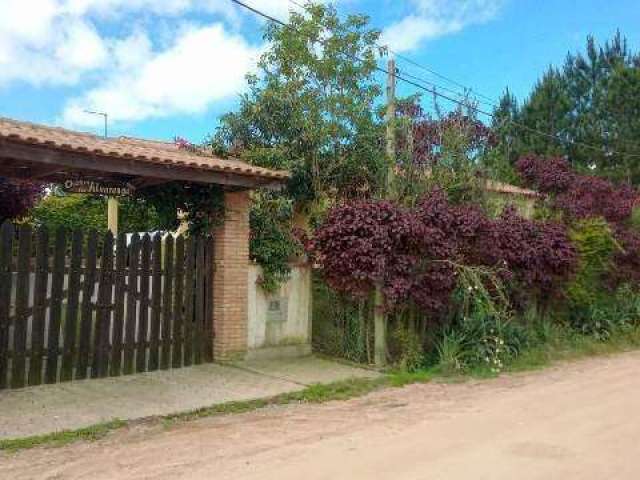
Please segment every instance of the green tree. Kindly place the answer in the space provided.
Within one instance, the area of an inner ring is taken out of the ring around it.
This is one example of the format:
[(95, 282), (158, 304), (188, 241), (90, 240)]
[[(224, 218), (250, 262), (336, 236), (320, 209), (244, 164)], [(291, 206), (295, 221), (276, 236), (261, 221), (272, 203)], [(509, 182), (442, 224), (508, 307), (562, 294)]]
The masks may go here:
[[(64, 227), (73, 230), (87, 230), (94, 229), (100, 231), (107, 231), (107, 202), (105, 197), (80, 194), (59, 195), (54, 193), (45, 197), (33, 207), (28, 220), (35, 225), (43, 225), (53, 229)], [(123, 198), (120, 203), (119, 219), (121, 232), (135, 232), (152, 231), (160, 228), (159, 219), (154, 208), (142, 200)]]
[[(561, 69), (551, 67), (538, 82), (517, 115), (517, 122), (522, 126), (517, 128), (516, 152), (567, 156), (575, 168), (635, 183), (640, 182), (640, 102), (638, 94), (640, 90), (640, 56), (629, 49), (625, 38), (619, 32), (610, 40), (600, 46), (592, 36), (587, 37), (585, 52), (569, 53)], [(502, 112), (504, 106), (501, 102), (495, 113)]]
[(519, 109), (516, 97), (507, 88), (500, 100), (492, 118), (491, 127), (495, 147), (487, 149), (481, 159), (487, 173), (492, 179), (514, 184), (517, 180), (517, 176), (513, 167), (522, 149), (517, 127), (514, 123), (518, 121)]
[(308, 3), (304, 13), (291, 13), (289, 27), (271, 23), (266, 27), (264, 38), (269, 47), (258, 63), (259, 73), (247, 76), (249, 91), (241, 97), (239, 110), (223, 116), (213, 141), (216, 145), (255, 164), (291, 170), (293, 176), (288, 186), (288, 193), (298, 202), (322, 202), (322, 197), (365, 195), (375, 190), (383, 158), (380, 146), (381, 130), (373, 113), (375, 100), (381, 92), (375, 78), (378, 31), (370, 28), (368, 16), (352, 15), (341, 21), (334, 7)]
[(633, 68), (634, 55), (629, 51), (626, 41), (618, 31), (612, 40), (599, 47), (592, 36), (588, 36), (585, 54), (568, 55), (564, 68), (564, 74), (567, 84), (568, 93), (572, 101), (572, 109), (570, 119), (572, 140), (601, 147), (597, 149), (580, 146), (571, 147), (571, 154), (578, 166), (595, 168), (603, 173), (613, 170), (625, 169), (626, 157), (612, 155), (611, 151), (623, 151), (622, 145), (625, 141), (620, 132), (624, 118), (611, 111), (609, 103), (611, 81), (616, 69)]
[(567, 153), (565, 145), (552, 137), (571, 140), (571, 134), (569, 130), (569, 113), (572, 107), (572, 100), (568, 95), (566, 81), (562, 73), (551, 67), (537, 83), (532, 93), (523, 106), (518, 117), (518, 124), (523, 126), (518, 128), (518, 140), (523, 150), (544, 155), (562, 155)]
[[(627, 153), (619, 157), (624, 166), (611, 176), (622, 178), (636, 185), (640, 182), (640, 175), (638, 164), (640, 160), (640, 59), (637, 59), (634, 68), (619, 64), (613, 69), (606, 98), (606, 107), (611, 116), (617, 119), (616, 127), (611, 133), (611, 142), (617, 152)], [(610, 166), (615, 169), (615, 164)]]
[(212, 139), (212, 148), (219, 153), (228, 153), (256, 165), (289, 170), (292, 175), (285, 190), (275, 193), (255, 195), (251, 219), (251, 257), (262, 265), (265, 276), (261, 283), (268, 290), (275, 289), (288, 272), (287, 260), (295, 250), (291, 234), (293, 217), (300, 220), (297, 226), (306, 226), (308, 219), (321, 216), (327, 206), (341, 198), (372, 196), (378, 191), (385, 164), (382, 142), (384, 132), (374, 113), (375, 100), (381, 93), (375, 77), (379, 32), (369, 26), (369, 17), (353, 14), (342, 21), (333, 6), (308, 3), (303, 13), (292, 12), (288, 26), (271, 23), (265, 28), (264, 39), (268, 46), (258, 62), (258, 73), (247, 76), (248, 92), (241, 96), (239, 110), (224, 115)]

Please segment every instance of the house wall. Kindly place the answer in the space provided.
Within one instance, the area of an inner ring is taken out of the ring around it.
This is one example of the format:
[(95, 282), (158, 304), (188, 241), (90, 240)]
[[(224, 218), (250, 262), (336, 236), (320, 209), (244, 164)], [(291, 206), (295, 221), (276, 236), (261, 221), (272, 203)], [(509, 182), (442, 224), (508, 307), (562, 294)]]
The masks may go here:
[(534, 215), (536, 198), (534, 197), (508, 193), (490, 191), (488, 194), (489, 208), (490, 212), (497, 216), (502, 212), (507, 205), (511, 205), (515, 206), (519, 214), (528, 219), (532, 219)]
[(308, 266), (300, 265), (294, 265), (289, 280), (281, 286), (278, 292), (267, 294), (260, 287), (258, 283), (261, 273), (261, 267), (251, 264), (248, 270), (248, 314), (247, 343), (248, 351), (247, 358), (260, 358), (308, 355), (311, 351), (311, 271)]

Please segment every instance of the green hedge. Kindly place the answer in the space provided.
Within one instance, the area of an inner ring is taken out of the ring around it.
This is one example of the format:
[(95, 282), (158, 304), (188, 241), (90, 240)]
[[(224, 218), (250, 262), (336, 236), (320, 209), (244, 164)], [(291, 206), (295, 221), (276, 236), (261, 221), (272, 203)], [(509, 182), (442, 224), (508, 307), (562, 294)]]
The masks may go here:
[[(46, 196), (37, 204), (31, 210), (27, 221), (36, 225), (42, 225), (53, 229), (63, 226), (70, 229), (74, 229), (106, 231), (107, 227), (107, 199), (103, 197), (80, 194), (72, 194), (64, 195), (55, 193)], [(119, 232), (134, 232), (151, 231), (159, 229), (160, 222), (155, 209), (142, 200), (124, 198), (120, 200), (119, 217)]]

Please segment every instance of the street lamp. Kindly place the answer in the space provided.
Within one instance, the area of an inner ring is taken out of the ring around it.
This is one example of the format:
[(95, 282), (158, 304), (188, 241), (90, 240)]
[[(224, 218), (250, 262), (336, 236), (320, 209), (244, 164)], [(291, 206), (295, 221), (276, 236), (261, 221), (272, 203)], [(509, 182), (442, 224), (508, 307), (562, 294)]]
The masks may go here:
[(102, 116), (104, 120), (104, 138), (106, 139), (108, 136), (108, 114), (105, 112), (94, 111), (88, 110), (84, 110), (84, 112), (88, 114)]

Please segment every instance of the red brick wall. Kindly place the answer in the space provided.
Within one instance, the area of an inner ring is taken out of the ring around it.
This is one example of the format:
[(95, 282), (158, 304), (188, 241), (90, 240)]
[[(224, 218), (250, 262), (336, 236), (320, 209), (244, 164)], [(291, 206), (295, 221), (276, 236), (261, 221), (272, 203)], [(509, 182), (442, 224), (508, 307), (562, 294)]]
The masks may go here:
[(225, 197), (226, 217), (223, 224), (214, 230), (215, 239), (214, 312), (214, 360), (221, 361), (242, 358), (247, 351), (247, 335), (248, 313), (247, 309), (248, 295), (249, 231), (250, 191), (241, 191), (237, 192), (226, 192)]

